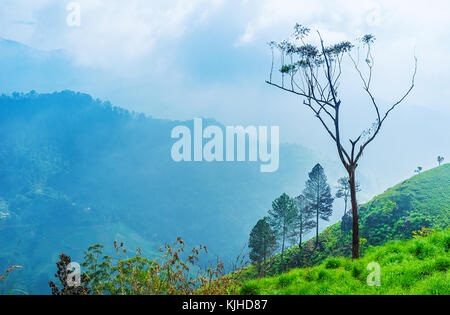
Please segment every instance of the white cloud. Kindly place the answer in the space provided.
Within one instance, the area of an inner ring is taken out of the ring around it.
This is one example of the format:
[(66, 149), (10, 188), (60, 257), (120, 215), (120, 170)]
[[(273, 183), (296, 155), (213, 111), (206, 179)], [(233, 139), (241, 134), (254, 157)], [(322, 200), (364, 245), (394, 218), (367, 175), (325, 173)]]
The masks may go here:
[[(87, 65), (106, 65), (117, 64), (145, 56), (159, 41), (176, 40), (191, 28), (203, 22), (213, 10), (221, 4), (222, 0), (184, 0), (162, 1), (134, 0), (121, 1), (103, 0), (78, 0), (81, 7), (81, 26), (72, 28), (66, 24), (66, 16), (70, 13), (66, 11), (67, 4), (73, 1), (46, 0), (28, 1), (18, 0), (0, 4), (0, 10), (5, 18), (0, 25), (0, 36), (20, 41), (40, 49), (64, 49), (73, 55), (79, 63)], [(26, 21), (34, 21), (31, 25), (18, 26), (15, 20)]]
[(423, 32), (429, 30), (447, 34), (450, 27), (450, 21), (449, 17), (450, 3), (445, 0), (431, 0), (426, 2), (418, 0), (398, 0), (394, 1), (388, 0), (345, 0), (339, 1), (319, 0), (315, 1), (299, 0), (247, 0), (242, 2), (246, 6), (251, 7), (254, 13), (250, 18), (244, 31), (238, 39), (237, 43), (242, 45), (250, 42), (267, 33), (281, 28), (285, 29), (287, 25), (294, 25), (296, 22), (323, 29), (338, 30), (352, 35), (356, 33), (371, 30), (386, 30), (392, 33), (404, 32), (411, 33), (411, 31)]
[(85, 0), (80, 2), (82, 7), (82, 27), (71, 31), (63, 37), (64, 45), (74, 52), (80, 62), (100, 64), (106, 60), (109, 65), (112, 61), (121, 62), (125, 60), (138, 58), (144, 56), (161, 41), (175, 40), (200, 21), (199, 17), (205, 17), (220, 4), (220, 1), (196, 0), (182, 0), (162, 2), (158, 1), (133, 0), (124, 2), (100, 0)]
[[(234, 47), (236, 52), (253, 53), (260, 56), (266, 53), (262, 44), (270, 40), (280, 40), (289, 35), (294, 24), (298, 22), (320, 30), (327, 43), (345, 39), (351, 40), (360, 35), (369, 32), (377, 35), (376, 56), (376, 80), (380, 97), (389, 100), (398, 94), (399, 90), (409, 83), (412, 66), (412, 57), (415, 48), (419, 59), (419, 71), (413, 101), (418, 104), (431, 104), (444, 107), (439, 101), (450, 97), (446, 84), (450, 77), (446, 60), (450, 46), (447, 40), (450, 36), (450, 2), (446, 0), (430, 0), (426, 2), (417, 0), (335, 0), (240, 0), (173, 0), (169, 1), (145, 0), (81, 0), (81, 28), (71, 28), (66, 25), (66, 6), (71, 0), (3, 0), (0, 4), (0, 37), (16, 40), (40, 49), (66, 49), (80, 64), (102, 67), (113, 71), (118, 85), (144, 68), (146, 79), (149, 72), (157, 72), (156, 78), (181, 78), (179, 84), (184, 87), (186, 75), (180, 66), (184, 51), (177, 51), (176, 43), (194, 39), (197, 45), (209, 45), (201, 38), (195, 36), (211, 29), (227, 32), (227, 38), (235, 38), (238, 48)], [(236, 72), (243, 71), (241, 66), (229, 59), (230, 67), (235, 67)], [(195, 45), (188, 45), (192, 51)], [(201, 94), (206, 89), (202, 85)], [(172, 87), (173, 81), (166, 85)]]

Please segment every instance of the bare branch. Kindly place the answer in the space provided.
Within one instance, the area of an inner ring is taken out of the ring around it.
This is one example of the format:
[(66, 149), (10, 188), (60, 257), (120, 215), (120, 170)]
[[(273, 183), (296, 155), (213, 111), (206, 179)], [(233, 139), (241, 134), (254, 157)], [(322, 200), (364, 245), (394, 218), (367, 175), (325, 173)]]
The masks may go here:
[(362, 155), (364, 150), (367, 146), (369, 144), (373, 141), (379, 132), (383, 123), (387, 118), (392, 111), (400, 104), (402, 103), (411, 92), (413, 89), (415, 85), (415, 80), (417, 72), (417, 68), (418, 60), (416, 56), (414, 58), (415, 62), (414, 73), (413, 73), (411, 85), (407, 91), (397, 102), (392, 105), (388, 111), (387, 111), (382, 119), (378, 121), (378, 126), (375, 132), (360, 148), (359, 154), (357, 156), (355, 160), (356, 163)]

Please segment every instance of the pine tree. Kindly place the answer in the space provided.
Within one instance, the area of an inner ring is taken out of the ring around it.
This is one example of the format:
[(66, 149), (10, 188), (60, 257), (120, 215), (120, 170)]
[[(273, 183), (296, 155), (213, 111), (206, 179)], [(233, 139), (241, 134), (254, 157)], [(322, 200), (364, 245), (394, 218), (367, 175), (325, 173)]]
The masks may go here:
[(270, 225), (275, 232), (278, 240), (280, 240), (281, 244), (281, 270), (284, 270), (284, 253), (286, 241), (292, 232), (295, 227), (295, 223), (297, 215), (297, 208), (294, 200), (284, 193), (272, 203), (272, 208), (269, 212), (268, 220)]
[(276, 236), (270, 226), (268, 222), (267, 217), (263, 219), (259, 220), (250, 233), (249, 244), (250, 251), (249, 256), (252, 262), (258, 266), (258, 271), (261, 275), (261, 269), (265, 267), (267, 257), (270, 257), (277, 247), (277, 243)]
[(312, 213), (309, 209), (309, 205), (304, 195), (300, 195), (294, 199), (295, 201), (297, 209), (297, 215), (295, 223), (296, 227), (292, 233), (290, 238), (298, 239), (298, 243), (300, 251), (302, 250), (303, 236), (309, 232), (309, 231), (315, 227), (315, 223)]
[(306, 183), (306, 187), (304, 191), (304, 195), (309, 205), (308, 209), (312, 214), (315, 218), (316, 236), (316, 246), (320, 245), (319, 244), (319, 219), (323, 220), (328, 221), (330, 216), (332, 215), (333, 209), (332, 205), (334, 200), (331, 194), (331, 190), (326, 178), (323, 167), (318, 163), (312, 170), (309, 174), (309, 178)]

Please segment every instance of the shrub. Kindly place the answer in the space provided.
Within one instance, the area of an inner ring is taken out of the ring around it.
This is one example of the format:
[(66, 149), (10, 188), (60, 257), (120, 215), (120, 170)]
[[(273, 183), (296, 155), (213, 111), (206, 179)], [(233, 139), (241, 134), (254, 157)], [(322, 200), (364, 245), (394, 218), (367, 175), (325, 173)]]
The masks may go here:
[(50, 287), (53, 295), (89, 295), (91, 291), (87, 286), (88, 282), (85, 276), (81, 278), (81, 286), (69, 286), (67, 282), (68, 278), (68, 267), (71, 262), (71, 257), (66, 255), (63, 252), (59, 257), (60, 261), (56, 263), (57, 267), (57, 271), (55, 275), (61, 286), (61, 288), (52, 281), (48, 282)]
[(446, 235), (444, 238), (444, 248), (446, 252), (448, 252), (450, 248), (450, 235)]
[(241, 287), (240, 292), (241, 295), (260, 295), (260, 290), (256, 284), (249, 282), (247, 282)]
[[(201, 245), (192, 249), (190, 253), (185, 257), (185, 243), (179, 237), (173, 245), (165, 244), (164, 249), (160, 249), (161, 256), (153, 260), (142, 257), (142, 252), (138, 247), (136, 256), (130, 259), (122, 259), (121, 255), (128, 252), (122, 243), (113, 242), (118, 259), (113, 263), (112, 257), (102, 255), (102, 245), (90, 246), (85, 254), (85, 259), (82, 265), (85, 271), (82, 276), (82, 282), (87, 294), (138, 295), (190, 295), (195, 294), (204, 295), (237, 294), (242, 271), (245, 264), (243, 255), (237, 258), (230, 274), (225, 275), (225, 265), (218, 259), (215, 265), (210, 264), (204, 268), (200, 263), (200, 255), (208, 253), (207, 248)], [(71, 258), (66, 255), (58, 265), (58, 271), (57, 275), (61, 283), (65, 283), (66, 276), (64, 271)], [(51, 282), (52, 292), (59, 293), (58, 288)], [(72, 294), (64, 288), (59, 294)]]
[(435, 261), (434, 266), (436, 270), (444, 272), (448, 271), (448, 270), (450, 267), (450, 259), (449, 259), (445, 257), (438, 257)]
[(317, 280), (319, 281), (323, 281), (328, 279), (329, 277), (329, 275), (327, 271), (323, 269), (320, 269), (317, 275)]
[(354, 263), (352, 267), (352, 275), (354, 278), (359, 279), (363, 273), (364, 269), (363, 266), (357, 263)]
[(329, 258), (325, 263), (325, 268), (328, 269), (336, 269), (340, 267), (341, 267), (341, 263), (339, 259), (335, 258)]
[(410, 251), (413, 255), (419, 259), (423, 260), (423, 259), (431, 257), (434, 254), (435, 248), (428, 243), (427, 243), (422, 240), (417, 240), (413, 245), (410, 250)]
[(312, 269), (309, 268), (305, 270), (303, 278), (308, 282), (310, 282), (314, 280), (314, 273)]
[(280, 287), (286, 287), (290, 285), (293, 282), (294, 278), (292, 275), (286, 274), (284, 274), (280, 276), (278, 280), (278, 283)]

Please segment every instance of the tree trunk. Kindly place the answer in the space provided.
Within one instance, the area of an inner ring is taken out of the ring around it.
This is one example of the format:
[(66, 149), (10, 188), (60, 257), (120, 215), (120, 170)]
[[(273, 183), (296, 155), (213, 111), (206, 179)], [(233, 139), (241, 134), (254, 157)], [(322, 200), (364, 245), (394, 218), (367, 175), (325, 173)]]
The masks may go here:
[(303, 228), (301, 228), (300, 231), (299, 248), (298, 256), (297, 261), (298, 266), (301, 267), (302, 265), (302, 240)]
[(316, 221), (316, 247), (318, 247), (319, 243), (319, 211), (317, 208)]
[(299, 236), (299, 249), (301, 252), (302, 248), (302, 242), (303, 226), (303, 216), (301, 213), (300, 217), (300, 221)]
[(284, 256), (285, 240), (285, 234), (283, 234), (282, 246), (281, 259), (281, 271), (284, 271)]
[(299, 247), (300, 252), (302, 249), (302, 232), (300, 232)]
[(345, 216), (347, 212), (348, 198), (348, 193), (344, 198), (345, 205), (344, 212), (344, 216)]
[(351, 198), (352, 214), (353, 218), (352, 233), (353, 233), (352, 238), (352, 259), (359, 259), (359, 222), (358, 205), (356, 195), (356, 188), (355, 171), (355, 167), (350, 166), (349, 176), (350, 180), (349, 179)]
[(266, 254), (266, 249), (264, 249), (265, 251), (263, 255), (263, 267), (262, 265), (263, 271), (263, 277), (265, 277), (266, 265), (266, 256), (265, 252)]

